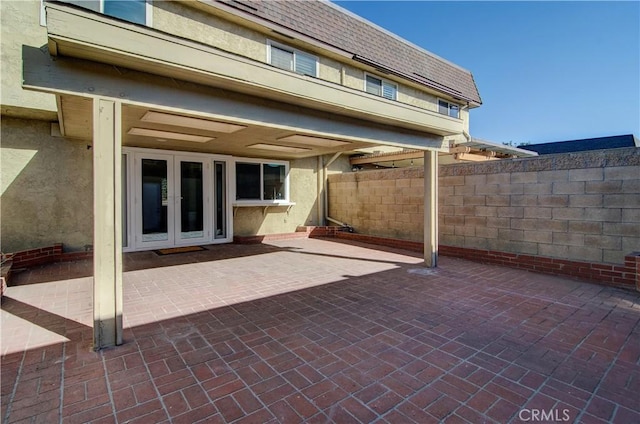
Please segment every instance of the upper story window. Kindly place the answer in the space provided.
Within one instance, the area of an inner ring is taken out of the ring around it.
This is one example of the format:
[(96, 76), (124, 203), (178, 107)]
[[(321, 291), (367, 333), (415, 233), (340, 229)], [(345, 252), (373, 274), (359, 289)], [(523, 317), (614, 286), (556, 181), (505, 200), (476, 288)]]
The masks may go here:
[[(61, 1), (121, 19), (129, 22), (151, 26), (151, 0), (61, 0)], [(44, 0), (41, 0), (42, 5), (41, 18), (41, 24), (45, 26), (44, 17)]]
[(295, 72), (301, 74), (316, 77), (318, 76), (318, 59), (317, 57), (289, 47), (269, 41), (268, 44), (268, 63), (279, 68)]
[(447, 115), (455, 118), (459, 118), (459, 105), (455, 104), (439, 99), (438, 100), (438, 109), (439, 113)]
[(397, 100), (397, 85), (386, 80), (367, 74), (365, 74), (365, 91), (372, 94), (386, 98), (392, 100)]
[(287, 202), (289, 198), (288, 187), (288, 163), (281, 161), (267, 161), (243, 159), (236, 162), (236, 201), (263, 201), (267, 203), (276, 202)]
[(134, 23), (146, 25), (147, 23), (147, 0), (100, 0), (102, 4), (102, 13)]

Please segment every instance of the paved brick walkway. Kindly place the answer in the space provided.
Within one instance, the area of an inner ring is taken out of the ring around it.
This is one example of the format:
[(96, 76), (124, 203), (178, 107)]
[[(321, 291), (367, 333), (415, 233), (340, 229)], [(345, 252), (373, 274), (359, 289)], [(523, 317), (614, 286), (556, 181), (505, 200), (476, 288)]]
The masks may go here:
[(208, 251), (159, 257), (150, 252), (130, 254), (125, 257), (125, 345), (91, 353), (91, 263), (58, 264), (19, 273), (2, 304), (2, 422), (70, 423), (99, 422), (179, 423), (352, 422), (408, 423), (521, 422), (543, 412), (568, 423), (640, 422), (640, 294), (445, 257), (436, 271), (424, 270), (415, 254), (366, 246), (314, 239), (284, 241), (254, 246), (211, 246)]

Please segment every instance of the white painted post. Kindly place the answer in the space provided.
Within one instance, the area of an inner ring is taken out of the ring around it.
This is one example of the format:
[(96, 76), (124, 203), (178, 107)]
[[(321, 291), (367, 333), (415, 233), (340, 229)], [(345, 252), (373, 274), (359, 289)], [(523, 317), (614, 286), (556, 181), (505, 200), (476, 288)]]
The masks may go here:
[(122, 237), (121, 194), (122, 187), (121, 168), (121, 103), (102, 99), (93, 99), (93, 146), (94, 236), (94, 349), (98, 350), (107, 347), (122, 344), (123, 321), (122, 308)]
[(438, 253), (438, 151), (425, 151), (424, 154), (424, 260), (426, 267), (433, 268), (437, 267)]

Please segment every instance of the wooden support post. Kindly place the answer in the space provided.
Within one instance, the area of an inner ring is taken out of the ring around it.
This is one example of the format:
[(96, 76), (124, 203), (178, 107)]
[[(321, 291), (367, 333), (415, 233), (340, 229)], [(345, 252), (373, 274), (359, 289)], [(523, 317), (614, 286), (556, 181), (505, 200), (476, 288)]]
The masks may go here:
[(323, 189), (324, 173), (323, 162), (323, 158), (320, 154), (317, 158), (317, 199), (316, 203), (317, 209), (317, 226), (321, 226), (326, 225), (325, 220), (325, 216), (324, 212), (325, 208), (323, 200), (324, 200)]
[(424, 154), (424, 260), (427, 267), (434, 268), (437, 266), (438, 254), (438, 153), (435, 151), (425, 151)]
[(122, 308), (122, 224), (121, 193), (122, 187), (121, 164), (121, 103), (109, 100), (93, 99), (93, 142), (94, 242), (94, 349), (98, 350), (107, 347), (122, 344), (123, 321)]

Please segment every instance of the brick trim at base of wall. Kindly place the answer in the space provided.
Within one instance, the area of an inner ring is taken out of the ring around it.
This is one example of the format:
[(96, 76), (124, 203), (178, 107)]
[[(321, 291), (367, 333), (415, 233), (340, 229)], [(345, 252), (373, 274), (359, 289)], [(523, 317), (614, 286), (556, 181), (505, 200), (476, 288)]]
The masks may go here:
[(89, 258), (93, 257), (93, 251), (69, 252), (63, 252), (63, 245), (60, 243), (53, 244), (55, 245), (7, 254), (6, 259), (12, 260), (12, 268), (16, 269), (35, 266), (53, 262), (59, 262), (70, 261)]
[(504, 252), (466, 248), (439, 245), (439, 251), (441, 255), (461, 258), (478, 262), (500, 265), (547, 274), (572, 277), (596, 283), (640, 291), (640, 252), (635, 252), (625, 256), (625, 265), (587, 262)]
[(372, 244), (379, 245), (422, 253), (424, 249), (422, 242), (418, 242), (398, 239), (379, 237), (355, 233), (341, 232), (336, 234), (336, 238), (338, 238)]
[(287, 233), (263, 235), (245, 236), (234, 236), (234, 243), (239, 244), (256, 244), (264, 242), (279, 240), (296, 239), (319, 237), (334, 237), (341, 231), (341, 227), (329, 226), (298, 226), (295, 233)]
[[(571, 277), (595, 283), (640, 291), (640, 252), (634, 252), (626, 255), (624, 265), (576, 261), (530, 255), (439, 245), (439, 254), (479, 262), (499, 265), (552, 275)], [(419, 242), (337, 231), (333, 237), (423, 253), (423, 243)]]
[[(634, 252), (626, 255), (624, 265), (576, 261), (530, 255), (439, 245), (439, 254), (479, 262), (499, 265), (547, 274), (571, 277), (596, 283), (640, 291), (640, 252)], [(295, 233), (276, 234), (256, 236), (234, 236), (234, 243), (243, 244), (261, 243), (266, 241), (322, 237), (338, 238), (418, 252), (423, 252), (423, 243), (412, 241), (345, 232), (340, 227), (330, 226), (323, 227), (299, 226)], [(61, 243), (51, 246), (23, 251), (5, 255), (4, 259), (11, 263), (13, 269), (29, 267), (54, 262), (59, 262), (93, 258), (93, 251), (63, 253)], [(7, 271), (7, 280), (10, 271)]]

